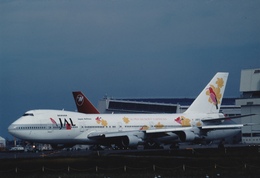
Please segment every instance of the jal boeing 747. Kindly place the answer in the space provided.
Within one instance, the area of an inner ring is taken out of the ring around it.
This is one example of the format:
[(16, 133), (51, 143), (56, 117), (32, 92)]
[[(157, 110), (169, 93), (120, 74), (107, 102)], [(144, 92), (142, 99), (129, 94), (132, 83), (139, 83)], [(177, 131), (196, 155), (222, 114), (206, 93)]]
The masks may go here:
[(136, 147), (141, 144), (146, 145), (159, 145), (174, 144), (179, 142), (211, 141), (225, 138), (239, 133), (244, 124), (234, 124), (226, 125), (222, 123), (227, 118), (219, 111), (227, 81), (228, 73), (217, 73), (201, 92), (188, 109), (183, 113), (171, 114), (88, 114), (59, 110), (32, 110), (28, 111), (21, 117), (12, 123), (8, 129), (9, 133), (18, 138), (28, 141), (41, 143), (58, 144), (67, 144), (71, 145), (76, 144), (103, 145), (109, 146), (113, 144), (122, 147)]

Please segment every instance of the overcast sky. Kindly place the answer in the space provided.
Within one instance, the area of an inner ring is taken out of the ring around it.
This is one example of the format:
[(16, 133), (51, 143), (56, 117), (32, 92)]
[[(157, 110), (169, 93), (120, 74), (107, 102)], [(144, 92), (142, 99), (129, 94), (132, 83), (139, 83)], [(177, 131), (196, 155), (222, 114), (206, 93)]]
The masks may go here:
[(260, 0), (179, 0), (106, 0), (48, 1), (26, 0), (22, 1), (2, 0), (0, 6), (0, 136), (12, 138), (7, 132), (7, 127), (25, 112), (32, 109), (62, 109), (74, 111), (76, 109), (71, 92), (77, 90), (82, 90), (97, 107), (98, 101), (105, 95), (122, 98), (173, 97), (196, 97), (217, 71), (230, 72), (228, 83), (224, 97), (239, 97), (240, 73), (242, 69), (260, 68)]

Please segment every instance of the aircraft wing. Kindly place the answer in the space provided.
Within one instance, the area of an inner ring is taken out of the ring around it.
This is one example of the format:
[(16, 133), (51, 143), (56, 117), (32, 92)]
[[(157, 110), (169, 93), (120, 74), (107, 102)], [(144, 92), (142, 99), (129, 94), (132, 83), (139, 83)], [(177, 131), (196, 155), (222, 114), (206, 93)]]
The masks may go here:
[[(141, 133), (152, 134), (160, 133), (175, 132), (189, 130), (192, 128), (190, 127), (176, 127), (174, 128), (160, 129), (156, 129), (142, 130), (130, 131), (112, 132), (94, 132), (89, 134), (88, 137), (89, 138), (95, 139), (102, 138), (107, 138), (120, 137), (127, 136), (130, 134), (135, 134), (137, 135)], [(236, 128), (245, 126), (251, 124), (232, 124), (230, 125), (211, 125), (199, 127), (199, 128), (204, 129), (221, 129)]]
[(175, 128), (160, 129), (153, 129), (147, 130), (144, 132), (148, 134), (157, 133), (162, 133), (173, 132), (180, 131), (189, 130), (192, 128), (190, 127), (177, 127)]
[(129, 131), (113, 132), (94, 132), (89, 134), (88, 137), (88, 138), (92, 139), (90, 138), (94, 139), (103, 138), (108, 138), (119, 137), (128, 136), (129, 134), (136, 135), (141, 134), (144, 132), (140, 130), (135, 130), (137, 131)]
[(192, 128), (190, 127), (176, 127), (176, 128), (158, 129), (142, 130), (130, 131), (112, 132), (94, 132), (89, 134), (88, 137), (89, 138), (94, 138), (92, 139), (99, 138), (108, 138), (119, 137), (128, 136), (130, 134), (138, 135), (144, 133), (148, 134), (159, 133), (175, 132), (178, 131), (190, 130)]
[[(194, 129), (192, 128), (194, 127), (174, 127), (170, 128), (160, 129), (138, 130), (129, 131), (109, 132), (95, 132), (89, 133), (87, 137), (94, 140), (99, 141), (110, 143), (112, 140), (112, 142), (116, 140), (125, 140), (130, 139), (127, 141), (133, 141), (133, 144), (137, 143), (139, 137), (140, 138), (145, 138), (143, 137), (150, 135), (152, 139), (153, 138), (158, 139), (156, 138), (166, 139), (169, 137), (174, 136), (172, 135), (173, 133), (176, 137), (179, 136), (178, 133), (183, 132), (188, 134), (190, 130)], [(198, 129), (205, 130), (226, 129), (233, 129), (240, 128), (244, 126), (248, 126), (255, 125), (254, 123), (249, 123), (247, 124), (239, 124), (219, 125), (207, 125), (199, 127), (198, 128)], [(177, 139), (175, 138), (174, 138), (172, 139)]]
[[(246, 126), (255, 125), (252, 123), (248, 123), (250, 124), (238, 124), (222, 125), (208, 125), (200, 127), (199, 128), (204, 130), (209, 129), (221, 129), (236, 128), (240, 128), (244, 126)], [(144, 131), (148, 134), (157, 133), (162, 133), (173, 132), (189, 130), (192, 128), (190, 127), (178, 127), (180, 128), (176, 128), (160, 129), (148, 130)]]
[[(260, 124), (256, 123), (248, 123), (244, 124), (235, 124), (219, 125), (206, 125), (198, 128), (203, 129), (223, 129), (236, 128), (240, 128), (244, 126), (247, 126), (260, 125)], [(155, 133), (162, 133), (173, 132), (189, 130), (192, 128), (190, 127), (179, 127), (175, 128), (161, 129), (153, 129), (144, 131), (148, 134)]]
[[(106, 138), (111, 138), (122, 137), (130, 135), (135, 135), (137, 136), (141, 134), (166, 134), (169, 132), (175, 132), (189, 130), (193, 127), (172, 127), (174, 128), (158, 129), (140, 130), (130, 131), (112, 132), (94, 132), (89, 134), (88, 137), (88, 138), (93, 139)], [(216, 129), (223, 129), (236, 128), (240, 128), (244, 126), (252, 126), (257, 124), (255, 123), (247, 123), (245, 124), (238, 124), (220, 125), (206, 125), (198, 128), (205, 130)]]

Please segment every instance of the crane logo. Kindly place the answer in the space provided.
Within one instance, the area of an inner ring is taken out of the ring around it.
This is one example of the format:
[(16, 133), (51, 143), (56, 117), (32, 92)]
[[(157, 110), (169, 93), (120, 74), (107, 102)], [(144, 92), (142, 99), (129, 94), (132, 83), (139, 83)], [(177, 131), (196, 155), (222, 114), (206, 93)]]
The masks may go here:
[(180, 124), (184, 127), (191, 126), (190, 122), (191, 120), (190, 119), (183, 116), (181, 116), (177, 118), (176, 117), (175, 121)]
[(78, 106), (82, 106), (84, 102), (84, 98), (80, 93), (78, 96), (77, 94), (76, 101), (76, 102)]
[(219, 107), (220, 101), (222, 97), (221, 89), (224, 85), (224, 81), (223, 78), (217, 78), (216, 85), (212, 85), (212, 83), (208, 89), (207, 87), (206, 95), (210, 96), (209, 97), (208, 102), (213, 104), (216, 108), (218, 111)]

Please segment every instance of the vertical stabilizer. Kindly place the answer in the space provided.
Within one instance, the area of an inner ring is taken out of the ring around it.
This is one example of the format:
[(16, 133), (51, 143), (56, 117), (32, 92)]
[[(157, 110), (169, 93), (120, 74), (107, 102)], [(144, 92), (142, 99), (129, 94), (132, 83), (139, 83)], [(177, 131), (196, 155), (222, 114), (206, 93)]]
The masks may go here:
[(228, 77), (228, 73), (224, 73), (220, 72), (216, 74), (212, 79), (206, 86), (199, 95), (194, 101), (191, 105), (185, 112), (186, 113), (219, 113), (221, 103), (223, 98), (224, 92), (226, 85)]
[(99, 114), (99, 112), (95, 107), (86, 97), (82, 92), (78, 91), (77, 92), (73, 92), (72, 91), (73, 95), (77, 108), (78, 112), (89, 114)]

